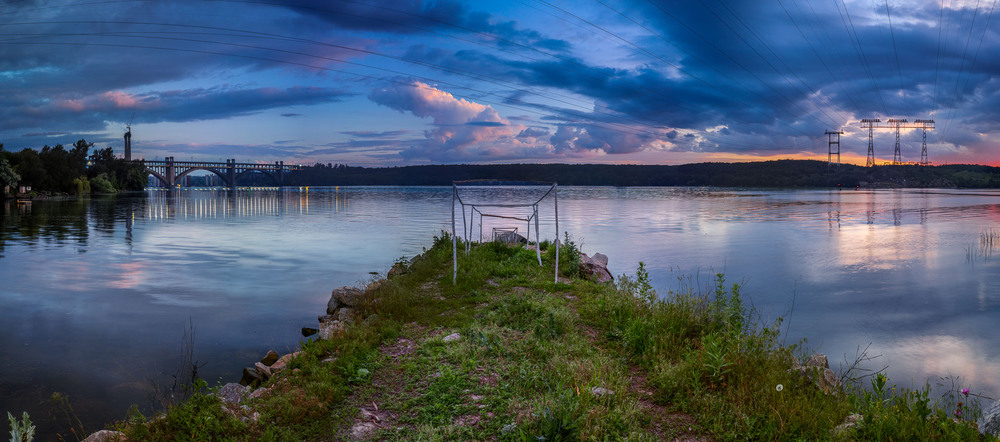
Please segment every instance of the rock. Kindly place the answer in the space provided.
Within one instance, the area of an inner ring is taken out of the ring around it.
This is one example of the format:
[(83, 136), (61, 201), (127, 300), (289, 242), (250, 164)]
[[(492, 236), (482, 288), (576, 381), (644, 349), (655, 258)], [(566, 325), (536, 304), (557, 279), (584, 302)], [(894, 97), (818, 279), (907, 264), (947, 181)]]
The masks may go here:
[(592, 262), (602, 267), (606, 267), (608, 263), (608, 258), (606, 255), (599, 253), (595, 253), (591, 258)]
[(270, 390), (266, 388), (261, 387), (256, 389), (251, 393), (248, 396), (248, 400), (252, 400), (257, 399), (266, 395)]
[(810, 356), (810, 358), (803, 364), (807, 367), (818, 367), (828, 369), (829, 367), (828, 360), (825, 354), (821, 354), (817, 353)]
[(336, 336), (340, 334), (345, 330), (346, 326), (343, 322), (336, 320), (320, 323), (319, 338), (323, 340), (329, 340)]
[(496, 231), (494, 234), (494, 240), (497, 241), (508, 244), (525, 244), (529, 241), (525, 237), (513, 231)]
[(845, 431), (858, 426), (863, 423), (863, 416), (859, 414), (852, 414), (845, 418), (844, 422), (831, 430), (831, 435), (836, 437)]
[[(339, 303), (338, 307), (348, 306), (349, 307), (355, 307), (359, 305), (364, 296), (365, 292), (358, 288), (344, 286), (332, 291), (331, 299), (336, 299)], [(329, 310), (329, 303), (328, 306), (328, 313), (333, 314)]]
[(836, 394), (841, 387), (839, 378), (836, 375), (829, 367), (827, 357), (823, 354), (813, 354), (804, 365), (795, 364), (788, 371), (793, 373), (797, 373), (801, 376), (811, 379), (817, 388), (827, 394)]
[(238, 405), (249, 389), (247, 386), (235, 383), (227, 383), (220, 388), (216, 394), (222, 402), (233, 405)]
[(339, 300), (336, 296), (336, 290), (331, 297), (328, 302), (326, 311), (328, 315), (333, 315), (340, 306)]
[(607, 395), (613, 395), (616, 393), (612, 390), (601, 387), (592, 387), (590, 391), (593, 395), (597, 397), (601, 397)]
[(274, 364), (277, 360), (279, 356), (274, 350), (269, 350), (265, 356), (259, 361), (267, 366)]
[(320, 331), (318, 329), (309, 327), (302, 327), (301, 330), (303, 337), (308, 337), (316, 334)]
[(120, 441), (122, 442), (130, 440), (122, 432), (109, 430), (101, 430), (91, 434), (82, 441), (85, 442), (103, 442)]
[(327, 314), (329, 315), (322, 315), (317, 318), (320, 323), (329, 322), (335, 320), (335, 315), (331, 314)]
[(296, 352), (284, 355), (281, 357), (273, 364), (270, 367), (272, 374), (276, 374), (280, 371), (284, 369), (290, 361), (302, 353), (301, 351)]
[(346, 307), (337, 310), (336, 315), (335, 314), (336, 319), (349, 325), (354, 323), (355, 309)]
[(608, 259), (605, 255), (598, 253), (592, 258), (584, 253), (580, 253), (580, 267), (581, 273), (584, 277), (601, 283), (605, 283), (613, 281), (613, 277), (606, 267)]
[(452, 342), (457, 341), (461, 339), (461, 335), (458, 333), (455, 333), (448, 335), (443, 338), (443, 342), (449, 343)]
[(262, 381), (261, 375), (257, 372), (256, 368), (244, 367), (241, 379), (239, 383), (245, 386), (249, 386)]
[(979, 421), (979, 431), (984, 434), (988, 434), (996, 436), (1000, 436), (1000, 399), (987, 408), (983, 407), (983, 413), (982, 417)]
[(255, 367), (256, 371), (261, 375), (262, 380), (267, 380), (273, 375), (269, 367), (261, 362), (256, 362)]

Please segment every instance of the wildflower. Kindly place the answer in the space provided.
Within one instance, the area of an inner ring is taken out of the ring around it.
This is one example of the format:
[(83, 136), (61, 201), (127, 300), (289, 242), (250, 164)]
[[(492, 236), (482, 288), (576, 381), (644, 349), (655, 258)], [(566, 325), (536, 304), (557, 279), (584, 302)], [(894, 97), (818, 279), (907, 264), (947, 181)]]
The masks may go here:
[(777, 390), (775, 391), (781, 392), (783, 389), (783, 385), (781, 384), (777, 384), (775, 388)]
[(969, 395), (970, 391), (970, 389), (968, 388), (963, 388), (961, 391), (961, 393), (967, 397)]
[(959, 408), (954, 411), (954, 415), (959, 418), (963, 417), (962, 416), (962, 410)]

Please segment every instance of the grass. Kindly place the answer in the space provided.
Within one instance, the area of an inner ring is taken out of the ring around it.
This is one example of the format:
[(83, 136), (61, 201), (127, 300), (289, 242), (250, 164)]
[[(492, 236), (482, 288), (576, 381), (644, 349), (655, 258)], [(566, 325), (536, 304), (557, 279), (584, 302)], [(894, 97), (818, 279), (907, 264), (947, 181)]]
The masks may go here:
[[(457, 282), (451, 283), (451, 238), (443, 234), (421, 256), (398, 260), (391, 278), (370, 283), (361, 313), (366, 318), (333, 340), (303, 342), (303, 354), (263, 386), (259, 396), (227, 411), (201, 381), (189, 399), (151, 420), (135, 413), (117, 426), (135, 440), (340, 440), (360, 436), (375, 440), (660, 440), (676, 438), (818, 440), (897, 440), (901, 439), (974, 440), (982, 438), (970, 423), (976, 416), (976, 407), (965, 403), (962, 417), (953, 416), (958, 400), (970, 401), (964, 395), (932, 400), (929, 389), (908, 390), (892, 386), (884, 376), (875, 376), (873, 385), (847, 385), (832, 395), (819, 391), (810, 380), (788, 370), (802, 349), (778, 345), (778, 325), (753, 322), (741, 299), (739, 286), (718, 275), (707, 294), (694, 290), (657, 294), (643, 265), (632, 275), (618, 277), (614, 286), (580, 279), (575, 246), (567, 237), (560, 252), (561, 282), (552, 282), (554, 247), (546, 247), (541, 267), (533, 250), (493, 243), (474, 245), (470, 254), (461, 254)], [(831, 431), (854, 412), (863, 416), (864, 424), (836, 435)], [(458, 340), (444, 338), (457, 332)]]

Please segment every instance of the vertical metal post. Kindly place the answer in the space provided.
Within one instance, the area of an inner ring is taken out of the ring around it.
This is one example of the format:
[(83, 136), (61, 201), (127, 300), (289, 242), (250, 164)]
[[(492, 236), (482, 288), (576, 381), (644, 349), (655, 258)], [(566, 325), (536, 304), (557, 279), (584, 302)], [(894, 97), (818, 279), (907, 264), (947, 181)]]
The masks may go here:
[(453, 249), (453, 286), (456, 282), (457, 276), (457, 237), (456, 232), (455, 209), (455, 205), (457, 193), (457, 189), (453, 183), (452, 213), (452, 227)]
[(555, 205), (554, 213), (556, 232), (556, 240), (555, 271), (554, 282), (558, 284), (559, 264), (559, 233), (558, 210), (558, 187), (557, 183), (553, 184), (554, 196), (554, 207)]
[[(539, 265), (540, 267), (542, 264), (540, 249), (539, 222), (538, 209), (538, 205), (536, 203), (533, 207), (533, 216), (535, 220), (536, 246), (536, 253)], [(527, 238), (530, 240), (530, 234)], [(530, 227), (530, 220), (529, 222), (529, 229)]]
[(897, 165), (901, 163), (900, 138), (900, 128), (901, 122), (905, 122), (906, 120), (901, 121), (897, 120), (895, 123), (895, 142), (893, 164)]
[[(465, 206), (466, 205), (462, 204), (463, 229), (463, 236), (467, 236), (468, 231), (467, 224), (467, 220), (465, 216)], [(468, 253), (468, 242), (467, 237), (465, 243), (465, 244), (463, 249), (465, 253)]]

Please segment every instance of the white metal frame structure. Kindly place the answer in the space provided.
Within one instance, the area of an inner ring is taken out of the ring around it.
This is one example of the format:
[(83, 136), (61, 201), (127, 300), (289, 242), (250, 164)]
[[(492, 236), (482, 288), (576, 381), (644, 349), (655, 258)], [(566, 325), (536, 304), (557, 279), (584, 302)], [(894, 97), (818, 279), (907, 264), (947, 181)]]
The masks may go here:
[[(554, 182), (531, 183), (531, 185), (550, 185), (549, 189), (539, 198), (533, 202), (523, 203), (471, 203), (463, 201), (460, 190), (461, 186), (473, 186), (477, 184), (488, 185), (504, 185), (505, 181), (489, 180), (463, 180), (453, 182), (452, 217), (453, 263), (453, 283), (457, 281), (458, 258), (457, 248), (456, 213), (456, 202), (461, 206), (465, 239), (464, 252), (468, 253), (471, 249), (471, 230), (474, 225), (476, 213), (479, 215), (480, 243), (482, 239), (483, 217), (517, 220), (527, 223), (526, 237), (530, 242), (531, 226), (533, 220), (535, 225), (534, 231), (535, 235), (536, 253), (539, 265), (542, 265), (540, 245), (538, 205), (551, 194), (553, 200), (556, 237), (555, 244), (555, 274), (554, 281), (558, 283), (560, 245), (559, 240), (558, 197), (558, 185)], [(487, 213), (482, 210), (491, 208), (525, 208), (530, 209), (530, 213), (524, 217), (510, 216)], [(508, 182), (510, 186), (527, 185), (523, 182)], [(466, 210), (467, 205), (470, 209), (466, 218)]]

